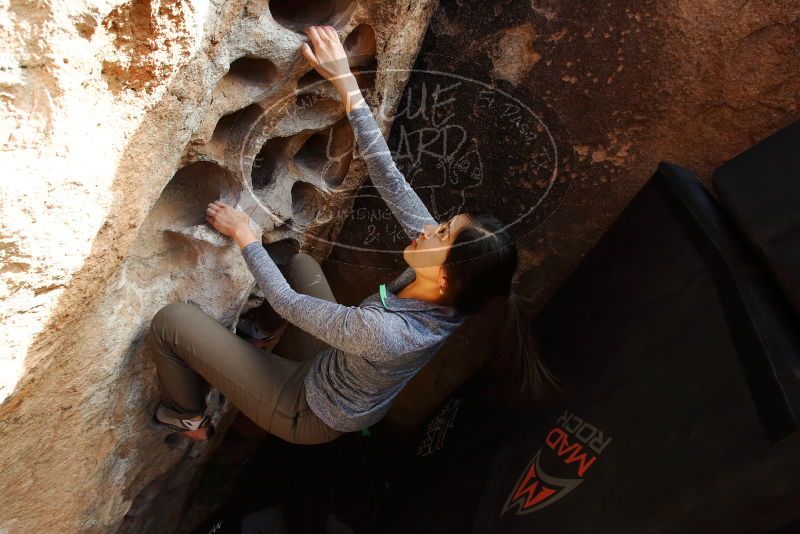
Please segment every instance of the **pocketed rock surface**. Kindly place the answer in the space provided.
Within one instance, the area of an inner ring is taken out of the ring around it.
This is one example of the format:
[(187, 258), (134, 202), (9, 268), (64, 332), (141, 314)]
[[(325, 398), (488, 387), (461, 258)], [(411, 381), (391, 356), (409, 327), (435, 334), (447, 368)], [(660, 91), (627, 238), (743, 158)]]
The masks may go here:
[(367, 178), (363, 161), (351, 157), (352, 138), (341, 103), (330, 85), (314, 73), (300, 53), (303, 26), (329, 23), (338, 30), (372, 107), (392, 109), (397, 103), (436, 2), (401, 3), (381, 0), (300, 2), (255, 0), (212, 2), (197, 0), (87, 0), (61, 3), (13, 2), (0, 8), (3, 51), (0, 68), (3, 172), (0, 225), (2, 343), (0, 370), (0, 532), (169, 532), (177, 526), (197, 469), (217, 445), (234, 410), (210, 395), (210, 410), (218, 425), (218, 437), (208, 444), (170, 448), (147, 422), (158, 396), (154, 362), (141, 347), (151, 319), (162, 306), (175, 301), (191, 302), (231, 329), (242, 311), (252, 304), (253, 280), (234, 242), (218, 234), (205, 220), (205, 206), (217, 198), (248, 212), (267, 243), (287, 236), (335, 238), (352, 202), (351, 191)]

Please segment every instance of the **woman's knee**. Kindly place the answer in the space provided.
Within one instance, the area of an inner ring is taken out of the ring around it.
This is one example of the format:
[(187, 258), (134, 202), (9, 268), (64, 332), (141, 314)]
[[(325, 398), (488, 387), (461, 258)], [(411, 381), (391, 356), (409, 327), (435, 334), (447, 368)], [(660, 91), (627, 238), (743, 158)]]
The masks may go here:
[(307, 272), (309, 269), (314, 270), (320, 269), (318, 262), (313, 257), (308, 254), (303, 252), (299, 252), (291, 257), (288, 263), (288, 270), (291, 277), (295, 280), (302, 278), (304, 272)]
[(183, 302), (172, 302), (161, 308), (153, 317), (151, 321), (150, 328), (157, 331), (161, 331), (165, 326), (176, 323), (184, 318), (189, 314), (197, 313), (198, 309), (194, 305)]
[(314, 258), (307, 254), (303, 253), (298, 253), (290, 260), (288, 276), (294, 289), (298, 292), (314, 296), (318, 298), (335, 302), (336, 300), (326, 279), (323, 271), (320, 265)]
[(330, 442), (342, 436), (344, 432), (333, 429), (322, 423), (317, 417), (308, 413), (299, 416), (288, 437), (284, 438), (291, 443), (302, 445), (316, 445)]

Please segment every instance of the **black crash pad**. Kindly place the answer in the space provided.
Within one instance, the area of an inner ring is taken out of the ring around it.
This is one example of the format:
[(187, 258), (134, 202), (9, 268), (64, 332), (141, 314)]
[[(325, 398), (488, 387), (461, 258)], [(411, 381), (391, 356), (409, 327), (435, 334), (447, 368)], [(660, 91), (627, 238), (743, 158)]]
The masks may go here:
[(713, 175), (714, 187), (723, 205), (769, 267), (800, 317), (800, 120), (765, 139), (743, 153), (722, 165)]
[(543, 424), (520, 424), (518, 433), (504, 444), (495, 459), (473, 530), (477, 533), (767, 532), (800, 515), (800, 443), (797, 432), (797, 415), (771, 370), (771, 362), (798, 355), (797, 318), (703, 186), (685, 169), (664, 163), (536, 319), (542, 345), (569, 365), (575, 394)]

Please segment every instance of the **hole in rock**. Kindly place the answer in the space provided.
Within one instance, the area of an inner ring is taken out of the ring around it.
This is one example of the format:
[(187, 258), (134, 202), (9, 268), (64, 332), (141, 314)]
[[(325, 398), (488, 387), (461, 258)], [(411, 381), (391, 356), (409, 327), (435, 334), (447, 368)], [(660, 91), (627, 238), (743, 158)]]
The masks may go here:
[(374, 88), (377, 67), (376, 48), (377, 44), (375, 31), (371, 25), (365, 24), (360, 24), (349, 34), (345, 40), (344, 45), (353, 74), (362, 90), (370, 90)]
[(300, 30), (310, 25), (331, 25), (337, 28), (344, 27), (355, 9), (357, 3), (356, 0), (270, 0), (269, 8), (274, 20), (283, 26), (293, 30)]
[(347, 54), (349, 63), (351, 67), (360, 67), (375, 62), (376, 48), (377, 44), (375, 31), (371, 25), (367, 24), (360, 24), (352, 30), (345, 40), (343, 45)]
[(347, 173), (352, 157), (354, 139), (351, 127), (347, 119), (341, 119), (330, 128), (321, 132), (316, 133), (307, 139), (294, 158), (295, 167), (307, 178), (311, 178), (328, 187), (337, 187), (341, 185)]
[(277, 137), (268, 140), (262, 147), (258, 154), (254, 159), (251, 174), (251, 182), (254, 190), (264, 189), (275, 181), (277, 177), (285, 172), (287, 164), (287, 149), (290, 138), (284, 137)]
[[(194, 263), (203, 245), (195, 246), (204, 241), (214, 245), (225, 239), (206, 221), (206, 210), (209, 203), (219, 199), (231, 205), (238, 204), (242, 190), (242, 183), (230, 172), (213, 162), (201, 161), (189, 164), (180, 169), (166, 185), (139, 230), (131, 255), (132, 261), (131, 276), (141, 288), (151, 285), (150, 281), (188, 269), (199, 276), (203, 276), (202, 271), (197, 271)], [(192, 247), (185, 247), (187, 237)]]
[(206, 211), (207, 205), (215, 200), (220, 199), (227, 203), (235, 205), (239, 200), (241, 192), (241, 185), (230, 172), (212, 162), (201, 161), (189, 164), (178, 171), (164, 189), (152, 212), (157, 212), (163, 222), (163, 226), (175, 229), (181, 227), (189, 227), (206, 223)]
[(359, 67), (353, 67), (351, 71), (359, 87), (364, 93), (365, 99), (371, 91), (374, 90), (377, 71), (377, 62), (373, 62), (373, 63)]
[(338, 94), (334, 86), (315, 70), (311, 70), (305, 74), (298, 80), (296, 88), (296, 93), (304, 93), (308, 92), (320, 94), (324, 94), (333, 96)]
[(255, 131), (259, 122), (264, 119), (263, 110), (259, 105), (253, 104), (245, 108), (223, 116), (217, 123), (210, 142), (211, 150), (219, 159), (242, 154), (243, 144), (248, 137)]
[(225, 89), (232, 88), (258, 90), (265, 90), (278, 78), (279, 72), (276, 66), (269, 60), (265, 58), (249, 57), (242, 57), (231, 63), (228, 73), (222, 79), (221, 84)]
[(343, 109), (341, 100), (328, 95), (316, 93), (305, 93), (297, 92), (295, 100), (293, 112), (298, 119), (303, 120), (314, 120), (319, 121), (320, 118), (329, 117), (332, 119), (341, 115)]
[[(353, 68), (351, 70), (359, 86), (362, 91), (370, 91), (374, 89), (375, 85), (377, 63), (372, 67), (368, 68), (368, 67)], [(365, 98), (367, 95), (365, 92)]]
[(292, 210), (292, 219), (296, 226), (304, 227), (316, 221), (319, 213), (324, 206), (324, 199), (321, 191), (311, 184), (299, 181), (294, 183), (291, 190)]

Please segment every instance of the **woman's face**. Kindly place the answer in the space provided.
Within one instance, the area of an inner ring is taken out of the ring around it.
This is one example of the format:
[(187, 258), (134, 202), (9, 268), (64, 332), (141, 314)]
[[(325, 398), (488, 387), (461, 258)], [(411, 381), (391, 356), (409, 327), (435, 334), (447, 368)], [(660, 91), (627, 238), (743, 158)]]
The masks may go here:
[(466, 214), (462, 213), (438, 225), (424, 225), (425, 230), (404, 249), (403, 254), (404, 260), (419, 274), (427, 275), (431, 278), (436, 278), (439, 273), (439, 269), (444, 263), (449, 249), (460, 230), (469, 224), (469, 219)]

